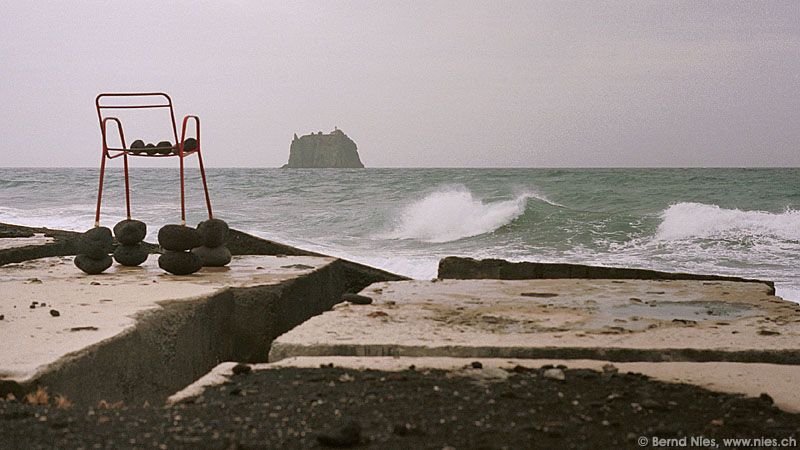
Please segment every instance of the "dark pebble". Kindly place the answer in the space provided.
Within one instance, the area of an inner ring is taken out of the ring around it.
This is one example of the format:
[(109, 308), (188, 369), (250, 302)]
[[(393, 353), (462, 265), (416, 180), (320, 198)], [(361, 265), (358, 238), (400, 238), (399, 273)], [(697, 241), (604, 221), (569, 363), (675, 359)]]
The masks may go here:
[(159, 257), (158, 264), (160, 268), (174, 275), (188, 275), (196, 272), (202, 268), (202, 265), (199, 257), (190, 252), (183, 252), (167, 251)]
[(482, 369), (483, 367), (482, 363), (478, 361), (475, 361), (471, 363), (471, 367), (474, 369)]
[(59, 317), (60, 316), (60, 312), (54, 309), (51, 309), (49, 312), (51, 316), (55, 317)]
[(107, 254), (101, 259), (94, 259), (84, 254), (80, 254), (75, 257), (74, 262), (75, 266), (87, 274), (100, 274), (111, 266), (113, 262), (111, 257)]
[(339, 431), (332, 433), (324, 433), (317, 436), (318, 442), (324, 446), (344, 448), (345, 447), (352, 447), (357, 445), (360, 443), (361, 433), (361, 426), (356, 420), (349, 420)]
[(188, 138), (184, 140), (184, 151), (188, 151), (195, 150), (197, 147), (197, 140), (194, 138)]
[(772, 397), (766, 393), (761, 393), (759, 397), (760, 400), (771, 405), (775, 402), (774, 401)]
[(113, 248), (113, 239), (110, 228), (104, 227), (96, 227), (84, 232), (77, 240), (77, 253), (86, 255), (93, 259), (101, 260), (111, 252)]
[(221, 267), (230, 263), (232, 256), (229, 250), (224, 246), (222, 246), (211, 248), (204, 246), (203, 246), (192, 249), (192, 252), (200, 258), (201, 262), (204, 267)]
[(227, 223), (220, 219), (209, 219), (198, 223), (197, 230), (201, 237), (204, 246), (211, 248), (219, 247), (225, 243), (227, 239), (229, 231), (229, 227)]
[(145, 147), (145, 152), (149, 155), (153, 155), (157, 154), (157, 149), (156, 149), (154, 144), (150, 143), (148, 143)]
[(238, 363), (232, 368), (232, 372), (234, 375), (238, 375), (250, 373), (252, 371), (252, 367), (248, 364)]
[(407, 423), (398, 423), (393, 426), (392, 433), (401, 436), (406, 436), (411, 435), (424, 434), (418, 428), (411, 424)]
[(141, 242), (133, 245), (118, 245), (113, 254), (114, 259), (120, 264), (124, 266), (138, 266), (147, 260), (148, 252)]
[(173, 251), (185, 251), (202, 245), (202, 241), (198, 232), (193, 228), (181, 225), (170, 224), (162, 227), (158, 233), (158, 241), (162, 248)]
[(123, 245), (134, 245), (140, 243), (145, 237), (147, 228), (144, 222), (137, 220), (123, 220), (116, 224), (113, 229), (114, 235), (119, 243)]
[(660, 403), (652, 399), (645, 399), (641, 401), (641, 406), (644, 408), (659, 411), (667, 409)]
[(341, 298), (342, 301), (347, 301), (354, 304), (363, 305), (367, 305), (373, 303), (373, 299), (370, 297), (352, 293), (344, 293)]
[(163, 155), (169, 154), (173, 151), (173, 147), (171, 142), (167, 141), (161, 141), (156, 145), (157, 151), (160, 154), (165, 154)]
[(4, 315), (0, 314), (0, 320), (4, 320)]
[(137, 154), (141, 154), (144, 150), (145, 144), (142, 140), (135, 140), (130, 144), (130, 148), (133, 153), (139, 155)]

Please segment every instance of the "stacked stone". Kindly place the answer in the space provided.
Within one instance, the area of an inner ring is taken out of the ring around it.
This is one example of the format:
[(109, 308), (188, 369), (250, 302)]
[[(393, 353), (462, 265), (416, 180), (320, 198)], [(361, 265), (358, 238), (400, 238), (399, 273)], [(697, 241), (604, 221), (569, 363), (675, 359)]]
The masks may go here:
[(202, 266), (200, 258), (189, 250), (199, 246), (203, 243), (199, 233), (193, 228), (181, 225), (166, 225), (159, 230), (158, 237), (158, 241), (160, 245), (165, 251), (158, 259), (158, 264), (160, 268), (170, 273), (177, 275), (187, 275), (197, 272)]
[(140, 221), (127, 219), (119, 222), (113, 228), (114, 234), (119, 244), (114, 251), (113, 256), (117, 263), (126, 266), (138, 266), (148, 259), (148, 252), (145, 248), (142, 242), (146, 234), (146, 224)]
[(78, 254), (74, 260), (74, 264), (81, 270), (88, 274), (100, 274), (112, 265), (112, 259), (109, 255), (113, 248), (113, 239), (110, 228), (105, 227), (95, 227), (85, 232), (78, 238), (77, 245)]
[(219, 219), (209, 219), (198, 224), (197, 230), (202, 240), (202, 246), (197, 247), (192, 249), (192, 252), (200, 258), (201, 262), (204, 267), (221, 267), (227, 265), (232, 260), (232, 255), (225, 245), (229, 230), (227, 223)]

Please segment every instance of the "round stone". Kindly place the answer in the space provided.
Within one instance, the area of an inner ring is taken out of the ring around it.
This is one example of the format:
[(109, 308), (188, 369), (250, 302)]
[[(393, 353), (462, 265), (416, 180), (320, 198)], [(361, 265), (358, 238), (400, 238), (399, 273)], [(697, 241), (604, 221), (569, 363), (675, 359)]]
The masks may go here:
[(201, 262), (204, 267), (221, 267), (230, 263), (232, 256), (229, 250), (224, 246), (220, 246), (212, 248), (204, 246), (203, 246), (192, 249), (192, 253), (196, 255), (200, 258)]
[(161, 141), (156, 145), (157, 151), (160, 154), (165, 154), (163, 155), (170, 154), (172, 151), (172, 143), (168, 141)]
[(113, 239), (110, 228), (105, 227), (96, 227), (84, 232), (77, 240), (77, 253), (86, 255), (93, 259), (101, 260), (113, 250)]
[(212, 248), (218, 247), (224, 244), (227, 239), (229, 228), (226, 222), (220, 219), (209, 219), (199, 223), (197, 229), (203, 241), (204, 246)]
[(147, 143), (149, 144), (146, 144), (144, 152), (145, 151), (148, 155), (152, 155), (157, 154), (157, 150), (154, 144), (151, 143)]
[(143, 152), (145, 147), (145, 143), (141, 140), (135, 140), (130, 144), (130, 148), (133, 153), (138, 155), (142, 153)]
[(75, 266), (84, 272), (93, 275), (102, 273), (112, 265), (112, 258), (107, 254), (102, 258), (98, 259), (90, 258), (88, 255), (80, 254), (75, 257), (74, 262)]
[(138, 266), (148, 259), (148, 252), (141, 243), (138, 243), (133, 245), (118, 245), (113, 254), (114, 259), (120, 264), (124, 266)]
[(144, 222), (136, 220), (123, 220), (116, 224), (113, 229), (116, 238), (118, 242), (124, 245), (134, 245), (140, 242), (145, 238), (146, 232), (146, 225)]
[(174, 275), (187, 275), (197, 272), (202, 266), (200, 259), (197, 255), (187, 251), (167, 251), (159, 257), (158, 264), (160, 268)]
[(202, 245), (202, 240), (198, 232), (193, 228), (181, 225), (170, 224), (161, 228), (158, 233), (158, 241), (163, 249), (173, 251), (185, 251)]
[(197, 140), (194, 138), (188, 138), (184, 140), (184, 151), (191, 151), (197, 149)]

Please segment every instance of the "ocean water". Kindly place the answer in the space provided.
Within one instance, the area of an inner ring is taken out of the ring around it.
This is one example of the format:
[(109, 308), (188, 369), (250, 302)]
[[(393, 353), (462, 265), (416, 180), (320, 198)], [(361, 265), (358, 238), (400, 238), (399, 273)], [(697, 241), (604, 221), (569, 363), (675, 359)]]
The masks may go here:
[[(420, 279), (435, 277), (439, 258), (454, 255), (552, 262), (568, 262), (754, 277), (775, 281), (779, 296), (800, 301), (800, 169), (376, 169), (354, 170), (330, 169), (208, 169), (208, 178), (215, 215), (246, 232), (300, 247), (350, 259)], [(93, 225), (98, 169), (0, 169), (0, 222), (84, 231)], [(178, 169), (132, 169), (131, 173), (133, 217), (147, 222), (152, 242), (160, 225), (180, 222)], [(125, 216), (122, 171), (115, 167), (107, 173), (101, 222), (109, 227)], [(198, 171), (190, 169), (187, 179), (189, 224), (194, 225), (204, 218), (205, 210)]]

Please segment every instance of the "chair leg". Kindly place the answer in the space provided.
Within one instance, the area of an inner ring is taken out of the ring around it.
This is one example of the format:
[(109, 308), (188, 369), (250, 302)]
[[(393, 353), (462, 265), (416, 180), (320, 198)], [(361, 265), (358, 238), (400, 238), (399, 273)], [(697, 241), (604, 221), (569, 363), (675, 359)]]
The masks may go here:
[(96, 209), (95, 222), (94, 227), (100, 227), (100, 214), (102, 194), (104, 178), (104, 174), (106, 159), (106, 151), (104, 148), (101, 154), (101, 163), (100, 168), (99, 183)]
[(185, 226), (186, 224), (185, 206), (184, 189), (184, 158), (182, 152), (179, 156), (180, 164), (180, 183), (181, 205), (181, 224)]
[(128, 161), (127, 154), (124, 154), (123, 157), (124, 165), (125, 187), (127, 219), (131, 221), (131, 212), (129, 186), (129, 180)]
[(208, 190), (206, 177), (204, 169), (203, 160), (202, 161), (201, 151), (198, 149), (197, 153), (198, 157), (199, 165), (201, 176), (202, 181), (204, 189), (206, 203), (208, 214), (208, 219), (213, 219), (212, 211), (209, 192)]

